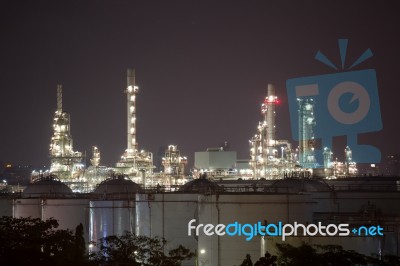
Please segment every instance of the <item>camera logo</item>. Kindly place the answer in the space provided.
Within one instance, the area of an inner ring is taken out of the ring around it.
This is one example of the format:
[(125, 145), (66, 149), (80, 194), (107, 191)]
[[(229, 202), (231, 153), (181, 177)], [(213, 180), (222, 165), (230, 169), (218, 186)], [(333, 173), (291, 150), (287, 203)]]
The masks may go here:
[[(378, 131), (382, 129), (382, 124), (379, 101), (376, 73), (375, 69), (369, 69), (353, 71), (348, 71), (363, 62), (372, 56), (372, 51), (368, 48), (349, 68), (345, 69), (345, 62), (348, 39), (338, 39), (341, 61), (341, 72), (329, 74), (296, 78), (287, 80), (286, 84), (288, 97), (292, 132), (293, 138), (298, 141), (301, 136), (304, 140), (321, 139), (322, 147), (332, 148), (332, 138), (336, 136), (347, 136), (347, 144), (352, 150), (354, 160), (360, 163), (373, 163), (380, 162), (381, 158), (381, 153), (376, 147), (369, 145), (362, 145), (357, 142), (358, 134)], [(299, 134), (299, 100), (312, 100), (313, 105), (313, 115), (314, 123), (313, 134)], [(338, 71), (338, 67), (334, 64), (322, 53), (318, 51), (315, 58), (326, 65)], [(319, 150), (317, 155), (321, 158), (322, 150)], [(311, 139), (304, 139), (305, 136)]]

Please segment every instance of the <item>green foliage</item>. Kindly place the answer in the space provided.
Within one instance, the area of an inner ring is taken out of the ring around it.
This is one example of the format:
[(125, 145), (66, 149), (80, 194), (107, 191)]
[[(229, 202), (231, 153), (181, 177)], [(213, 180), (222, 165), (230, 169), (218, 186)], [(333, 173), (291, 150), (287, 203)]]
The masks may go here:
[(278, 251), (278, 256), (273, 256), (267, 252), (264, 257), (261, 257), (258, 261), (254, 263), (254, 266), (296, 266), (300, 265), (315, 266), (349, 266), (353, 265), (400, 266), (400, 259), (398, 256), (388, 255), (384, 256), (380, 259), (358, 253), (353, 250), (344, 250), (341, 246), (335, 245), (314, 245), (312, 246), (306, 243), (296, 247), (286, 243), (281, 244), (276, 244)]
[(80, 223), (76, 228), (75, 232), (74, 241), (75, 241), (74, 246), (74, 260), (77, 262), (83, 262), (87, 260), (86, 251), (86, 243), (84, 237), (84, 229), (82, 223)]
[(77, 248), (76, 243), (77, 239), (71, 230), (57, 230), (58, 224), (57, 220), (51, 218), (45, 221), (38, 218), (15, 218), (4, 216), (0, 218), (0, 265), (70, 265), (77, 262), (77, 253), (83, 263), (82, 255), (85, 251), (80, 250), (81, 246)]
[(96, 244), (97, 252), (92, 253), (90, 256), (92, 261), (102, 265), (129, 265), (136, 266), (134, 265), (149, 266), (179, 266), (183, 260), (190, 259), (194, 256), (194, 253), (182, 246), (169, 251), (168, 256), (164, 253), (165, 240), (156, 237), (152, 238), (144, 236), (137, 236), (127, 231), (123, 236), (110, 236), (103, 238)]
[(253, 266), (252, 259), (251, 261), (251, 256), (248, 254), (246, 254), (246, 258), (242, 263), (240, 266)]
[(39, 265), (43, 266), (86, 265), (109, 265), (174, 266), (179, 266), (183, 260), (190, 259), (195, 255), (190, 250), (180, 245), (176, 248), (170, 251), (166, 256), (164, 252), (165, 240), (157, 238), (151, 238), (143, 236), (136, 236), (128, 232), (121, 236), (109, 236), (101, 239), (97, 245), (98, 251), (90, 255), (90, 262), (86, 252), (86, 244), (83, 236), (84, 232), (83, 224), (79, 224), (74, 231), (58, 229), (58, 221), (52, 218), (44, 221), (38, 218), (15, 218), (4, 216), (0, 218), (0, 266), (17, 265)]
[(258, 261), (255, 262), (254, 266), (276, 266), (277, 264), (277, 256), (273, 255), (269, 254), (271, 253), (266, 252), (263, 258), (262, 256)]
[(179, 266), (183, 260), (185, 260), (193, 258), (196, 255), (188, 249), (181, 245), (178, 246), (178, 247), (169, 251), (169, 257), (165, 257), (162, 265), (169, 266)]
[(292, 266), (303, 265), (320, 265), (320, 259), (319, 255), (316, 250), (311, 246), (307, 244), (304, 244), (298, 247), (295, 247), (289, 244), (276, 244), (279, 251), (278, 262), (282, 265)]
[(353, 250), (343, 250), (342, 246), (334, 245), (315, 245), (315, 247), (322, 251), (319, 255), (321, 262), (330, 262), (330, 265), (334, 266), (336, 265), (341, 266), (341, 265), (345, 266), (356, 265), (367, 265), (368, 260), (368, 256), (363, 255), (358, 253)]

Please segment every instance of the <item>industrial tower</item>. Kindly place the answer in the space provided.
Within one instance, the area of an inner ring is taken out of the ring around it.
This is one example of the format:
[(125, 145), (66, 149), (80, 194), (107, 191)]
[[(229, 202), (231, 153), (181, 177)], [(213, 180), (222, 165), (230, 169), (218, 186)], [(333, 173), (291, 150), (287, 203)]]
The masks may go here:
[(80, 183), (79, 178), (84, 168), (82, 152), (73, 151), (73, 140), (70, 131), (70, 114), (63, 110), (62, 101), (62, 86), (57, 84), (57, 109), (54, 116), (53, 123), (53, 135), (51, 139), (49, 152), (51, 165), (50, 168), (50, 173), (56, 174), (61, 181), (68, 183), (71, 187), (73, 184)]
[(127, 147), (120, 160), (116, 164), (116, 171), (126, 174), (135, 179), (134, 181), (145, 185), (146, 181), (146, 176), (152, 175), (154, 167), (153, 162), (153, 157), (152, 153), (143, 150), (139, 151), (138, 148), (138, 144), (136, 140), (136, 97), (139, 91), (139, 87), (135, 84), (135, 73), (134, 69), (127, 69), (127, 87), (125, 91), (127, 95)]
[(316, 124), (315, 120), (314, 111), (314, 103), (313, 99), (309, 98), (300, 99), (298, 99), (299, 114), (299, 164), (304, 168), (315, 168), (318, 166), (315, 155), (315, 148), (314, 129)]
[[(253, 170), (253, 178), (260, 178), (273, 179), (281, 177), (286, 173), (293, 170), (295, 160), (291, 145), (288, 140), (276, 140), (276, 130), (275, 119), (276, 113), (275, 108), (279, 101), (278, 97), (275, 94), (275, 88), (272, 84), (268, 84), (268, 93), (261, 107), (261, 112), (264, 118), (263, 122), (259, 122), (255, 136), (250, 141), (250, 152), (251, 158), (250, 165)], [(280, 158), (279, 155), (279, 147), (280, 149)]]

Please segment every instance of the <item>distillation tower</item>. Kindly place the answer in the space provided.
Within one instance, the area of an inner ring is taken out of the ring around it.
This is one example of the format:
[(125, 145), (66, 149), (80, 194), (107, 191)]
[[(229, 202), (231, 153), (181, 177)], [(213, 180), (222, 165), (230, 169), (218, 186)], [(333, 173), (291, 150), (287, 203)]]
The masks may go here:
[(138, 151), (138, 144), (136, 140), (136, 97), (139, 91), (139, 87), (135, 83), (135, 74), (134, 69), (127, 69), (127, 87), (125, 91), (127, 98), (127, 147), (120, 160), (116, 164), (116, 171), (128, 175), (135, 180), (133, 181), (140, 183), (145, 184), (146, 180), (146, 176), (152, 175), (154, 167), (153, 162), (153, 157), (152, 153), (144, 150)]
[(303, 98), (305, 99), (298, 99), (299, 115), (299, 164), (304, 168), (316, 168), (318, 164), (315, 157), (315, 148), (314, 129), (316, 124), (315, 120), (314, 111), (314, 104), (313, 99)]
[[(315, 145), (314, 130), (316, 126), (314, 111), (314, 102), (313, 98), (303, 98), (297, 99), (298, 103), (298, 118), (299, 126), (298, 124), (299, 136), (299, 148), (298, 152), (299, 160), (299, 164), (303, 169), (307, 169), (311, 172), (321, 169), (316, 158)], [(358, 171), (355, 163), (352, 159), (352, 152), (349, 146), (347, 146), (344, 151), (345, 159), (344, 163), (337, 160), (337, 157), (333, 162), (332, 157), (333, 153), (329, 147), (324, 147), (322, 154), (323, 156), (323, 164), (324, 176), (331, 178), (332, 177), (339, 177), (357, 174)]]
[(84, 159), (81, 152), (73, 151), (73, 140), (70, 131), (70, 114), (63, 110), (62, 101), (62, 85), (57, 85), (57, 109), (54, 116), (53, 123), (53, 135), (51, 138), (49, 153), (51, 166), (50, 167), (50, 173), (55, 174), (62, 182), (66, 182), (70, 187), (79, 186), (82, 180), (80, 180), (84, 167), (83, 163)]
[(345, 171), (346, 175), (353, 175), (358, 173), (358, 170), (356, 164), (352, 159), (352, 152), (349, 146), (346, 146), (345, 151), (344, 149), (345, 157)]
[[(275, 119), (276, 113), (275, 108), (279, 101), (278, 97), (275, 94), (275, 88), (272, 84), (268, 84), (268, 94), (261, 106), (261, 112), (264, 118), (263, 122), (259, 122), (255, 136), (250, 141), (250, 152), (251, 158), (250, 165), (253, 170), (253, 178), (259, 178), (274, 179), (282, 177), (285, 173), (293, 171), (295, 163), (295, 156), (292, 150), (291, 145), (288, 140), (280, 140), (276, 139), (276, 130)], [(279, 148), (280, 150), (280, 157), (279, 154)]]

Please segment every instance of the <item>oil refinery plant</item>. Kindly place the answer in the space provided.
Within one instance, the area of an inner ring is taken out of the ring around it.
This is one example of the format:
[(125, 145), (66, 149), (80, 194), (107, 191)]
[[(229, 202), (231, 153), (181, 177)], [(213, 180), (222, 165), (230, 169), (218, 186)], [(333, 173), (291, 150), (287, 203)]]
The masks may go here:
[(214, 236), (188, 234), (188, 224), (192, 221), (193, 226), (239, 223), (244, 224), (267, 224), (290, 223), (336, 225), (345, 222), (354, 227), (378, 225), (382, 227), (384, 236), (351, 235), (347, 237), (315, 235), (311, 237), (306, 235), (290, 236), (284, 242), (294, 245), (304, 242), (322, 245), (333, 244), (365, 254), (386, 254), (400, 256), (400, 224), (400, 178), (396, 176), (358, 176), (350, 147), (344, 147), (345, 162), (333, 160), (332, 147), (323, 147), (323, 164), (317, 162), (314, 135), (315, 122), (313, 98), (298, 100), (299, 139), (298, 146), (276, 136), (276, 106), (279, 102), (273, 85), (268, 85), (267, 95), (261, 105), (262, 121), (258, 123), (255, 134), (250, 140), (250, 154), (248, 160), (238, 160), (236, 152), (229, 149), (229, 143), (225, 142), (222, 146), (195, 153), (194, 163), (195, 169), (190, 177), (186, 175), (187, 168), (187, 157), (181, 155), (177, 145), (169, 145), (161, 162), (163, 170), (156, 173), (151, 152), (139, 148), (136, 132), (136, 104), (139, 88), (135, 82), (135, 71), (128, 68), (126, 93), (127, 99), (127, 147), (114, 167), (102, 166), (100, 148), (93, 146), (89, 167), (84, 165), (85, 155), (74, 150), (72, 137), (70, 116), (63, 108), (61, 85), (57, 86), (57, 105), (53, 122), (53, 134), (50, 141), (50, 169), (46, 172), (33, 172), (31, 183), (20, 193), (0, 194), (0, 215), (46, 219), (52, 217), (58, 220), (61, 229), (73, 229), (81, 222), (84, 226), (84, 235), (89, 253), (96, 247), (89, 244), (109, 235), (120, 235), (127, 231), (140, 236), (161, 237), (167, 240), (166, 250), (182, 245), (195, 252), (196, 256), (182, 265), (239, 265), (248, 253), (253, 258), (263, 257), (266, 251), (276, 255), (275, 244), (283, 241), (278, 237), (256, 235), (248, 241), (244, 236)]
[[(268, 84), (267, 95), (261, 105), (261, 112), (263, 119), (257, 126), (256, 133), (249, 141), (250, 147), (250, 159), (245, 161), (236, 160), (236, 152), (228, 151), (223, 147), (217, 148), (209, 148), (204, 152), (196, 152), (195, 157), (194, 169), (192, 175), (196, 178), (207, 172), (209, 177), (227, 179), (280, 179), (290, 176), (318, 176), (328, 178), (342, 177), (357, 174), (356, 163), (352, 161), (350, 146), (345, 148), (346, 157), (345, 162), (332, 161), (331, 147), (325, 147), (323, 165), (318, 164), (315, 154), (314, 141), (314, 130), (315, 124), (313, 99), (298, 99), (299, 124), (298, 128), (299, 136), (298, 145), (295, 149), (289, 140), (281, 140), (276, 137), (276, 106), (280, 101), (276, 95), (274, 85)], [(89, 192), (94, 190), (97, 184), (103, 181), (113, 173), (126, 175), (133, 181), (144, 186), (165, 185), (178, 185), (187, 182), (186, 173), (187, 157), (181, 155), (176, 145), (169, 145), (162, 160), (163, 171), (159, 172), (154, 171), (153, 153), (139, 148), (136, 132), (136, 103), (140, 88), (136, 85), (134, 69), (127, 69), (127, 86), (124, 92), (127, 98), (127, 132), (126, 136), (127, 144), (126, 148), (114, 167), (101, 166), (100, 150), (93, 145), (91, 166), (85, 167), (85, 156), (80, 152), (74, 151), (71, 131), (70, 114), (63, 109), (62, 94), (62, 85), (57, 85), (57, 108), (54, 115), (53, 128), (49, 151), (50, 159), (50, 168), (47, 174), (55, 175), (75, 192)], [(39, 173), (35, 171), (32, 176), (33, 180), (38, 177)]]

